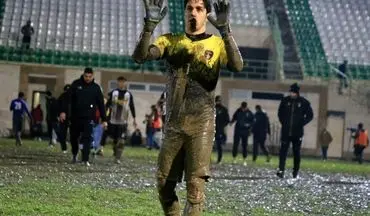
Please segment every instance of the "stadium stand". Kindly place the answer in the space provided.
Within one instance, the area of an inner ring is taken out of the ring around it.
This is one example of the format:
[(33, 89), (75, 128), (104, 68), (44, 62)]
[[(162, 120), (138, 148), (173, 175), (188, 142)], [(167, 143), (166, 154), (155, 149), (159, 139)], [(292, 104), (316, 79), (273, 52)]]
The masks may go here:
[[(0, 60), (35, 63), (78, 66), (88, 66), (107, 68), (127, 68), (133, 70), (165, 71), (163, 62), (149, 62), (142, 66), (135, 64), (129, 57), (133, 50), (137, 39), (142, 29), (144, 13), (142, 1), (132, 0), (109, 0), (105, 1), (92, 0), (0, 0), (0, 16), (3, 16), (0, 35)], [(232, 5), (233, 14), (230, 20), (232, 25), (255, 26), (268, 28), (268, 22), (263, 0), (235, 0)], [(154, 37), (167, 32), (178, 32), (184, 30), (184, 23), (183, 19), (184, 11), (183, 1), (168, 0), (169, 14), (154, 33)], [(21, 29), (29, 18), (32, 22), (35, 32), (32, 38), (30, 51), (20, 50), (22, 40)], [(259, 69), (252, 65), (251, 67), (246, 66), (245, 73), (236, 78), (266, 78), (266, 75), (258, 75), (248, 76), (247, 73), (258, 73)], [(261, 70), (266, 71), (267, 67)]]
[(358, 79), (370, 79), (370, 38), (369, 34), (370, 24), (370, 2), (366, 0), (353, 0), (349, 1), (343, 0), (324, 1), (318, 0), (310, 0), (309, 2), (314, 18), (328, 62), (336, 66), (346, 60), (350, 63), (349, 69), (353, 78)]

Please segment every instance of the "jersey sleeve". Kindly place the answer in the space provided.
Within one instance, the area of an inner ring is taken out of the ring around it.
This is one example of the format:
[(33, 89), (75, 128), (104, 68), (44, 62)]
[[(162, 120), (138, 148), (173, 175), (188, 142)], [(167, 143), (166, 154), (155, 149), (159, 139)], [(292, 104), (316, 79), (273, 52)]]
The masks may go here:
[(223, 66), (226, 66), (228, 62), (228, 60), (226, 50), (225, 44), (223, 40), (221, 38), (220, 41), (220, 58), (219, 56), (220, 60), (220, 64)]
[(166, 34), (158, 37), (151, 46), (154, 46), (158, 48), (160, 52), (160, 58), (162, 58), (165, 53), (166, 49), (172, 44), (172, 34)]

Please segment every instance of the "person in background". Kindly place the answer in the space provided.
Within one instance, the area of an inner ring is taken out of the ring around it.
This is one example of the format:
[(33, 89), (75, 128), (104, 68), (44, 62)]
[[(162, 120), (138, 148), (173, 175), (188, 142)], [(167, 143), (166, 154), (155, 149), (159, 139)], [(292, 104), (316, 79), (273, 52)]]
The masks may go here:
[(299, 92), (300, 88), (297, 83), (290, 86), (290, 95), (282, 99), (278, 109), (278, 117), (280, 122), (282, 126), (281, 131), (281, 143), (279, 159), (279, 169), (276, 175), (280, 178), (284, 178), (284, 174), (287, 155), (291, 142), (293, 147), (294, 162), (293, 171), (293, 178), (296, 179), (300, 168), (301, 156), (300, 154), (301, 150), (302, 141), (304, 133), (304, 126), (311, 122), (313, 118), (313, 111), (311, 107), (310, 102), (303, 97), (301, 97)]
[(343, 89), (348, 87), (348, 83), (347, 66), (348, 62), (347, 60), (343, 60), (345, 61), (340, 65), (339, 64), (338, 70), (342, 73), (338, 74), (338, 77), (340, 82), (339, 87), (339, 92), (338, 92), (341, 96), (343, 93)]
[(58, 116), (59, 107), (57, 106), (59, 105), (57, 100), (52, 94), (50, 91), (47, 91), (46, 94), (46, 111), (47, 113), (46, 118), (48, 131), (49, 143), (49, 147), (53, 147), (56, 142), (56, 140), (57, 139), (53, 138), (53, 131), (58, 134), (57, 130)]
[(131, 138), (131, 146), (141, 146), (142, 144), (142, 136), (141, 132), (139, 128), (138, 128), (132, 133)]
[(66, 112), (70, 109), (70, 117), (71, 121), (70, 132), (70, 140), (72, 148), (72, 152), (73, 156), (72, 160), (73, 164), (77, 162), (77, 156), (79, 149), (79, 141), (83, 144), (82, 161), (86, 166), (90, 166), (89, 157), (92, 140), (93, 125), (96, 113), (96, 109), (99, 109), (101, 119), (104, 128), (107, 127), (104, 102), (104, 99), (101, 87), (94, 81), (94, 73), (92, 68), (85, 68), (83, 75), (72, 83), (68, 93), (70, 98), (68, 99), (69, 103), (64, 102), (65, 106), (63, 107), (59, 117), (61, 122), (66, 121)]
[(320, 135), (320, 141), (322, 153), (322, 160), (325, 161), (327, 160), (327, 154), (329, 146), (329, 145), (333, 140), (332, 136), (328, 130), (324, 127), (321, 132)]
[(59, 96), (58, 101), (58, 117), (61, 112), (62, 112), (61, 108), (64, 107), (68, 107), (65, 114), (66, 115), (66, 119), (64, 121), (60, 121), (60, 119), (58, 119), (59, 123), (59, 129), (58, 138), (61, 145), (61, 148), (63, 153), (67, 153), (67, 142), (66, 144), (67, 138), (67, 134), (70, 122), (70, 107), (69, 109), (70, 99), (69, 90), (71, 86), (71, 85), (68, 84), (64, 86), (64, 92)]
[(240, 141), (241, 141), (242, 145), (242, 149), (243, 157), (244, 160), (243, 165), (246, 166), (247, 164), (247, 153), (248, 139), (252, 129), (255, 119), (253, 114), (249, 109), (247, 103), (248, 102), (241, 102), (241, 107), (237, 109), (233, 115), (230, 125), (231, 125), (236, 122), (236, 124), (234, 130), (234, 140), (232, 152), (233, 158), (234, 158), (233, 163), (236, 163), (236, 159), (238, 151), (238, 149)]
[(270, 158), (268, 150), (265, 144), (267, 136), (268, 135), (270, 135), (270, 124), (269, 119), (266, 112), (263, 111), (261, 106), (259, 105), (258, 105), (254, 108), (256, 109), (255, 116), (255, 122), (252, 130), (253, 132), (253, 138), (254, 142), (253, 143), (253, 161), (255, 162), (259, 153), (259, 149), (260, 147), (266, 157), (266, 162), (270, 162)]
[(41, 141), (42, 131), (43, 113), (42, 109), (40, 104), (39, 104), (34, 108), (32, 109), (31, 113), (33, 120), (32, 128), (33, 134), (35, 140)]
[(31, 25), (31, 20), (28, 20), (26, 24), (22, 27), (21, 32), (23, 35), (22, 44), (22, 48), (24, 48), (28, 50), (30, 48), (31, 38), (34, 33), (34, 29)]
[(16, 141), (16, 146), (21, 146), (22, 144), (21, 136), (24, 117), (24, 113), (28, 113), (27, 114), (29, 118), (30, 122), (32, 122), (32, 117), (28, 109), (27, 104), (24, 99), (24, 95), (23, 91), (18, 93), (18, 98), (11, 101), (10, 105), (10, 109), (13, 113), (12, 117), (13, 133), (15, 137)]
[(144, 119), (143, 123), (146, 124), (146, 145), (148, 150), (152, 150), (153, 144), (154, 146), (153, 136), (154, 132), (153, 125), (153, 118), (151, 114), (146, 114), (145, 117), (145, 121)]
[(363, 128), (363, 123), (359, 123), (358, 126), (357, 130), (353, 138), (355, 139), (355, 140), (354, 148), (355, 152), (356, 159), (360, 165), (361, 164), (363, 163), (363, 153), (364, 149), (368, 147), (369, 145), (368, 131)]
[(222, 160), (223, 152), (222, 146), (225, 145), (227, 137), (226, 136), (226, 132), (225, 130), (230, 121), (228, 110), (223, 104), (222, 106), (222, 102), (221, 95), (220, 97), (219, 95), (215, 97), (215, 101), (216, 105), (215, 104), (216, 112), (216, 126), (215, 141), (218, 154), (217, 161), (218, 164), (220, 164)]
[(162, 119), (162, 123), (164, 127), (166, 116), (166, 100), (167, 94), (165, 90), (161, 95), (159, 101), (158, 99), (158, 104), (157, 102), (161, 115)]
[(163, 136), (162, 129), (163, 126), (162, 117), (158, 107), (156, 105), (152, 105), (151, 110), (152, 108), (152, 117), (153, 137), (153, 141), (158, 149), (162, 146), (162, 134)]
[(96, 109), (96, 117), (94, 121), (93, 132), (92, 137), (93, 135), (92, 149), (93, 149), (92, 153), (94, 157), (95, 157), (100, 148), (100, 145), (104, 129), (104, 127), (102, 124), (101, 118), (100, 117), (100, 113), (99, 109)]
[[(103, 133), (100, 144), (100, 147), (97, 153), (97, 155), (104, 156), (104, 148), (106, 144), (106, 142), (110, 133), (112, 127), (110, 123), (110, 118), (111, 108), (107, 106), (108, 99), (104, 98), (104, 102), (106, 109), (106, 114), (108, 123), (107, 130), (103, 130)], [(110, 92), (109, 92), (108, 96), (112, 93)]]
[(110, 134), (113, 139), (113, 150), (115, 159), (115, 163), (120, 164), (120, 161), (125, 142), (127, 141), (127, 130), (129, 113), (130, 111), (133, 119), (133, 125), (135, 129), (137, 126), (135, 118), (136, 118), (134, 99), (132, 93), (127, 89), (126, 82), (126, 78), (120, 75), (117, 79), (118, 87), (112, 91), (109, 95), (106, 107), (110, 107), (111, 113), (109, 123), (110, 121)]

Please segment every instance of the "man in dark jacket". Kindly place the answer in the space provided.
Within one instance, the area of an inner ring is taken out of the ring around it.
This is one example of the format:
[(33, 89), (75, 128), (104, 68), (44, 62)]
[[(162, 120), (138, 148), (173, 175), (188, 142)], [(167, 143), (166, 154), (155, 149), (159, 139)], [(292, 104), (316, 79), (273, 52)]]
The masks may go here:
[(241, 139), (242, 145), (242, 149), (244, 161), (244, 166), (248, 165), (247, 164), (246, 160), (247, 156), (247, 151), (248, 139), (255, 120), (254, 117), (253, 113), (248, 109), (247, 104), (246, 102), (242, 102), (241, 107), (237, 109), (233, 116), (232, 120), (230, 124), (236, 123), (234, 131), (234, 140), (232, 154), (234, 159), (234, 163), (236, 162), (236, 158), (240, 141)]
[(309, 101), (299, 95), (300, 87), (295, 82), (290, 88), (290, 96), (284, 97), (281, 102), (278, 111), (278, 117), (280, 122), (282, 126), (281, 133), (281, 144), (280, 153), (279, 170), (277, 174), (278, 177), (283, 178), (284, 176), (285, 165), (288, 151), (291, 142), (293, 146), (294, 161), (293, 174), (293, 178), (296, 178), (298, 174), (300, 166), (300, 153), (302, 141), (302, 138), (304, 134), (304, 126), (308, 124), (313, 118), (313, 112)]
[(270, 126), (269, 119), (266, 113), (262, 111), (262, 106), (258, 105), (254, 108), (256, 109), (255, 118), (255, 122), (253, 128), (253, 141), (254, 139), (253, 146), (253, 161), (255, 162), (259, 153), (259, 148), (262, 148), (261, 149), (266, 156), (267, 157), (266, 161), (269, 162), (270, 158), (268, 150), (265, 144), (266, 139), (268, 134), (269, 136), (270, 134)]
[(52, 147), (55, 143), (57, 141), (53, 140), (53, 132), (54, 130), (56, 134), (57, 133), (56, 128), (58, 120), (58, 110), (59, 110), (58, 106), (58, 102), (56, 98), (54, 97), (50, 91), (47, 91), (46, 94), (46, 109), (47, 113), (46, 117), (48, 133), (49, 141), (49, 146)]
[[(70, 113), (69, 108), (66, 111), (65, 109), (66, 118), (64, 121), (60, 121), (59, 124), (59, 131), (58, 135), (59, 141), (60, 142), (63, 153), (67, 153), (67, 147), (66, 142), (68, 127), (69, 127)], [(64, 92), (59, 96), (58, 101), (59, 109), (59, 113), (63, 112), (62, 108), (65, 107), (69, 107), (70, 101), (68, 100), (70, 99), (69, 90), (71, 86), (71, 85), (68, 84), (64, 86)]]
[(216, 108), (216, 128), (215, 139), (218, 156), (217, 163), (221, 163), (222, 157), (222, 145), (224, 145), (226, 141), (226, 136), (225, 129), (228, 124), (230, 121), (228, 110), (225, 106), (222, 105), (221, 96), (216, 96), (215, 100), (216, 104), (215, 106)]
[[(92, 68), (85, 68), (83, 75), (72, 83), (68, 93), (70, 97), (69, 99), (71, 124), (70, 129), (70, 141), (72, 146), (73, 162), (77, 162), (77, 157), (79, 146), (79, 141), (83, 144), (82, 159), (86, 166), (90, 166), (89, 161), (89, 156), (92, 139), (92, 132), (97, 108), (99, 110), (102, 123), (105, 128), (107, 127), (106, 117), (103, 94), (101, 88), (94, 80), (93, 72)], [(66, 113), (68, 109), (68, 106), (64, 106), (60, 115), (61, 122), (66, 120)]]

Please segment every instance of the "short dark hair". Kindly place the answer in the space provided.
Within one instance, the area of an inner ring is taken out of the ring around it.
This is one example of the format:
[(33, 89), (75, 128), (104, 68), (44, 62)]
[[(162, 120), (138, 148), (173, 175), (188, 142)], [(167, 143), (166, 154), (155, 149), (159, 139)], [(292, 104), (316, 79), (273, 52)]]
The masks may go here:
[(359, 123), (358, 126), (359, 129), (363, 129), (363, 123)]
[(218, 94), (215, 98), (215, 102), (221, 102), (221, 96), (219, 95)]
[[(205, 6), (207, 13), (210, 13), (212, 11), (212, 7), (211, 0), (203, 0), (203, 2)], [(190, 0), (184, 0), (184, 9), (186, 9), (186, 6), (189, 1)]]
[(262, 107), (260, 105), (256, 105), (255, 109), (260, 111), (261, 109), (262, 111)]
[(93, 69), (89, 67), (87, 67), (84, 69), (84, 73), (93, 74)]
[(46, 94), (46, 95), (50, 97), (51, 95), (52, 97), (52, 92), (51, 91), (47, 91)]
[(24, 97), (24, 93), (23, 92), (19, 92), (18, 94), (18, 98), (23, 98)]
[(246, 108), (247, 106), (247, 102), (242, 102), (241, 105), (242, 108)]
[(117, 79), (117, 81), (127, 81), (127, 79), (123, 76), (119, 76)]

